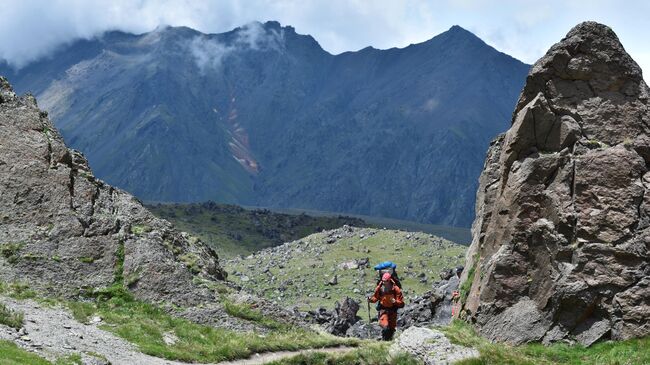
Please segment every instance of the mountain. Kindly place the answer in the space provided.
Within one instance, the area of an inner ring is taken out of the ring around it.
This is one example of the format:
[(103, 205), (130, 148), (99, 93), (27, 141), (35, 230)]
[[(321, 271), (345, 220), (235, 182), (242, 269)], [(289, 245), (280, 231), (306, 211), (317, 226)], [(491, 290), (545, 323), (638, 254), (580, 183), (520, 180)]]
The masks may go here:
[(311, 36), (297, 34), (293, 28), (274, 22), (250, 24), (222, 34), (204, 34), (185, 27), (167, 27), (139, 35), (113, 31), (94, 39), (74, 41), (47, 57), (17, 71), (0, 64), (0, 74), (5, 74), (20, 92), (33, 91), (72, 147), (84, 152), (99, 177), (148, 201), (194, 202), (210, 200), (256, 206), (289, 207), (361, 214), (468, 227), (472, 221), (474, 198), (485, 149), (492, 138), (504, 130), (529, 66), (493, 49), (471, 33), (457, 26), (425, 42), (400, 49), (377, 50), (370, 47), (337, 55), (327, 54)]
[(461, 295), (465, 299), (464, 312), (489, 340), (507, 341), (511, 343), (575, 341), (588, 346), (599, 340), (620, 340), (650, 335), (650, 203), (647, 192), (650, 187), (650, 89), (643, 80), (640, 68), (626, 52), (615, 33), (607, 26), (593, 22), (586, 22), (576, 26), (532, 67), (514, 113), (511, 128), (491, 144), (481, 179), (477, 200), (477, 217), (473, 226), (473, 240), (467, 255)]

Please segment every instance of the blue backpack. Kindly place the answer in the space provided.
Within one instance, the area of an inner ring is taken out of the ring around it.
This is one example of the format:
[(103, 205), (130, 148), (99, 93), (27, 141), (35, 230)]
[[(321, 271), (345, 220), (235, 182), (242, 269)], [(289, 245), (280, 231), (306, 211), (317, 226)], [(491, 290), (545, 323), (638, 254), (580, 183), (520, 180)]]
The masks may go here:
[(384, 261), (373, 267), (378, 273), (378, 280), (377, 285), (379, 285), (382, 277), (384, 273), (390, 273), (393, 280), (398, 287), (402, 289), (401, 283), (398, 276), (396, 269), (397, 269), (397, 265), (391, 261)]

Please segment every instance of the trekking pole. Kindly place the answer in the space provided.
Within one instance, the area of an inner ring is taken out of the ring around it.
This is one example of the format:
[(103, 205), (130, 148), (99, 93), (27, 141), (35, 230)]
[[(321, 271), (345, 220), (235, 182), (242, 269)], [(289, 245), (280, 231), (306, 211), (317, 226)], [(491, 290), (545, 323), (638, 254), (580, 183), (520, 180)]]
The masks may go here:
[(370, 326), (371, 322), (370, 307), (370, 303), (367, 299), (366, 297), (367, 306), (368, 318), (368, 323)]

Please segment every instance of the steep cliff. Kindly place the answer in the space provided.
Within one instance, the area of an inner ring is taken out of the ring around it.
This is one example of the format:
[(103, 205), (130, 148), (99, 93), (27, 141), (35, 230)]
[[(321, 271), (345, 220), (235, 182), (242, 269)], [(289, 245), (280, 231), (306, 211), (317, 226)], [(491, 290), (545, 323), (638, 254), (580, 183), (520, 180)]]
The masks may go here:
[(587, 345), (604, 338), (623, 339), (650, 334), (650, 204), (648, 164), (650, 160), (650, 92), (642, 77), (641, 70), (626, 52), (612, 29), (598, 23), (585, 22), (572, 29), (563, 40), (553, 46), (531, 69), (513, 115), (511, 128), (492, 142), (479, 183), (472, 242), (464, 275), (464, 312), (483, 334), (493, 340), (515, 343), (534, 341), (553, 342), (563, 340), (574, 340)]

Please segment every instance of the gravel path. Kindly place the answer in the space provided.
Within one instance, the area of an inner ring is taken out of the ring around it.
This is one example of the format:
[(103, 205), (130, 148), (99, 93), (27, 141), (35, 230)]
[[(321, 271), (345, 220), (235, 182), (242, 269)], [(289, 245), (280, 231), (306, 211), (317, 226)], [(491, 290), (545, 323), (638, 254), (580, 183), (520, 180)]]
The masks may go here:
[(262, 365), (274, 361), (299, 355), (317, 352), (320, 353), (328, 353), (332, 354), (337, 353), (345, 353), (356, 349), (352, 347), (336, 347), (334, 348), (313, 349), (296, 351), (284, 351), (256, 354), (251, 358), (218, 363), (217, 365)]
[[(114, 365), (187, 365), (187, 363), (163, 359), (147, 355), (140, 352), (137, 347), (109, 332), (103, 330), (98, 327), (101, 323), (83, 324), (75, 320), (67, 310), (60, 307), (53, 307), (45, 306), (31, 300), (19, 301), (4, 297), (0, 297), (0, 302), (13, 310), (23, 312), (25, 316), (24, 328), (19, 331), (0, 324), (0, 339), (12, 341), (22, 348), (35, 353), (49, 360), (54, 361), (58, 358), (74, 354), (81, 354), (85, 364), (101, 365), (107, 364), (105, 360)], [(262, 364), (284, 358), (295, 356), (302, 353), (315, 352), (340, 353), (352, 350), (354, 348), (342, 347), (314, 350), (286, 351), (256, 354), (252, 358), (226, 362), (222, 362), (216, 365), (253, 365)], [(100, 357), (92, 356), (97, 353)]]

